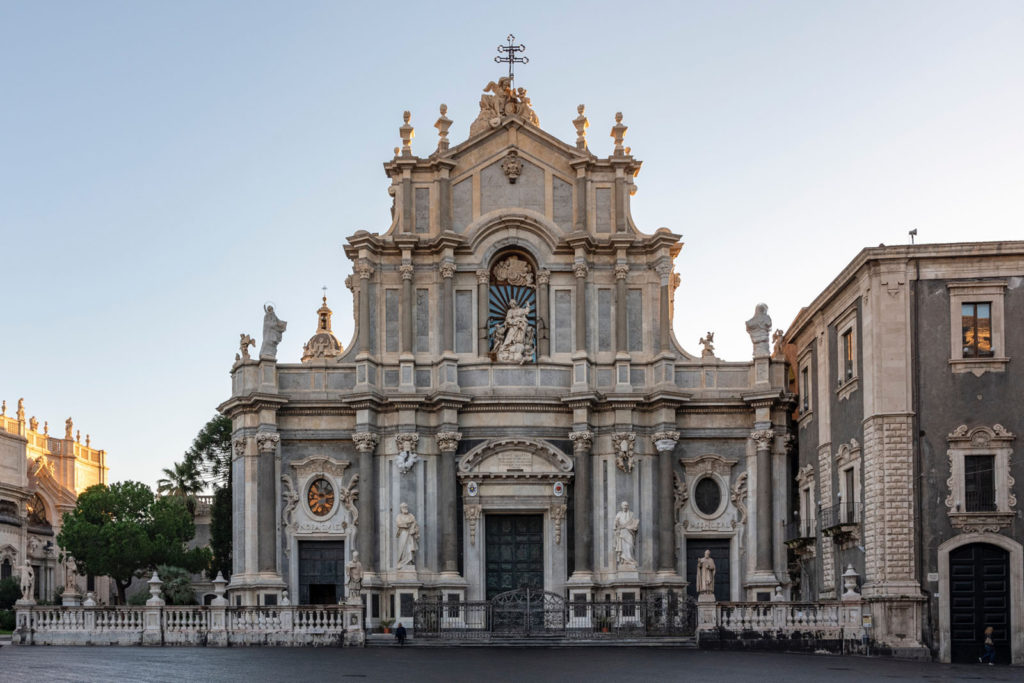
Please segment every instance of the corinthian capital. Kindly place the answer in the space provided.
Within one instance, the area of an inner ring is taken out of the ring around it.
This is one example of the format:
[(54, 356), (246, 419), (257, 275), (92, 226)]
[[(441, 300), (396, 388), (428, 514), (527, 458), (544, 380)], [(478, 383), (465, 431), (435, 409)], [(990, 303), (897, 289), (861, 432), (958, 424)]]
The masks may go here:
[(242, 457), (245, 453), (247, 442), (246, 438), (241, 436), (234, 439), (233, 442), (234, 453), (235, 457)]
[(570, 432), (569, 437), (573, 444), (574, 452), (579, 453), (584, 453), (592, 449), (593, 434), (591, 431), (583, 430)]
[(655, 447), (658, 452), (670, 452), (674, 450), (680, 436), (679, 431), (660, 431), (654, 433), (651, 437)]
[(774, 430), (769, 429), (765, 429), (761, 430), (756, 430), (751, 433), (750, 438), (754, 440), (756, 444), (757, 450), (766, 450), (770, 449), (775, 436)]
[(537, 272), (536, 277), (537, 283), (541, 285), (545, 285), (549, 283), (550, 277), (550, 271), (546, 269), (541, 269)]
[(439, 271), (443, 278), (451, 278), (456, 271), (456, 267), (454, 263), (446, 261), (440, 264)]
[(399, 267), (399, 271), (403, 280), (413, 280), (414, 269), (413, 265), (409, 264), (403, 264)]
[(373, 265), (368, 261), (362, 258), (358, 263), (355, 264), (353, 269), (360, 279), (369, 279), (372, 275), (374, 271)]
[(577, 278), (586, 278), (588, 274), (588, 267), (586, 263), (582, 261), (579, 261), (574, 263), (573, 267), (575, 276)]
[(276, 448), (280, 441), (280, 435), (275, 432), (259, 432), (256, 437), (258, 449), (261, 453), (273, 452)]
[(462, 433), (450, 431), (452, 432), (439, 432), (435, 434), (435, 441), (438, 447), (441, 452), (452, 452), (456, 450), (462, 437)]
[(620, 280), (626, 278), (630, 270), (629, 264), (624, 263), (616, 264), (614, 271), (616, 280)]
[(476, 274), (478, 284), (489, 284), (489, 271), (485, 269), (477, 269)]
[(352, 434), (352, 439), (355, 444), (357, 450), (361, 453), (372, 453), (378, 442), (379, 438), (376, 433), (368, 432), (360, 432)]

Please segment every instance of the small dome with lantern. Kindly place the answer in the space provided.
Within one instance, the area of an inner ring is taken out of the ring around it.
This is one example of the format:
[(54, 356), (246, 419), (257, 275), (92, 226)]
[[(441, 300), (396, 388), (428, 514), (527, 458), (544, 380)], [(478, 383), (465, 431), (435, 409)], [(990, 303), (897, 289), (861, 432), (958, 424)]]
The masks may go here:
[(301, 362), (308, 362), (313, 360), (340, 357), (343, 349), (342, 345), (333, 334), (331, 328), (331, 320), (332, 312), (326, 302), (326, 295), (324, 295), (322, 304), (318, 311), (318, 326), (316, 332), (304, 346)]

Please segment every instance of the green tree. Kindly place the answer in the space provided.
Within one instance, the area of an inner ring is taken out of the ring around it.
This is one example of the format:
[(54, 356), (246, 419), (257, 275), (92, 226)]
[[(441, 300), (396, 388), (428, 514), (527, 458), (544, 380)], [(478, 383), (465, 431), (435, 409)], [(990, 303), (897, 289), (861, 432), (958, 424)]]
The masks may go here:
[(63, 552), (75, 557), (80, 574), (109, 575), (117, 587), (119, 600), (124, 605), (125, 591), (133, 577), (154, 568), (159, 564), (171, 564), (196, 572), (209, 565), (210, 551), (205, 548), (188, 549), (186, 544), (194, 535), (194, 522), (185, 504), (177, 497), (156, 498), (147, 485), (138, 482), (126, 481), (110, 485), (100, 484), (90, 487), (78, 497), (75, 509), (65, 514), (57, 541)]
[(185, 455), (186, 459), (201, 463), (206, 477), (216, 486), (230, 486), (232, 455), (232, 432), (233, 428), (231, 419), (223, 415), (215, 415), (203, 427), (194, 439), (191, 446)]
[(230, 578), (232, 571), (232, 539), (233, 527), (232, 495), (230, 487), (222, 487), (215, 490), (211, 510), (210, 533), (210, 546), (212, 553), (212, 562), (207, 574), (211, 579), (215, 578), (218, 572), (222, 572), (225, 578)]
[(173, 464), (171, 468), (164, 468), (162, 471), (165, 476), (157, 481), (158, 493), (179, 498), (186, 506), (190, 512), (194, 514), (196, 505), (196, 497), (205, 487), (198, 461), (187, 454), (182, 462)]

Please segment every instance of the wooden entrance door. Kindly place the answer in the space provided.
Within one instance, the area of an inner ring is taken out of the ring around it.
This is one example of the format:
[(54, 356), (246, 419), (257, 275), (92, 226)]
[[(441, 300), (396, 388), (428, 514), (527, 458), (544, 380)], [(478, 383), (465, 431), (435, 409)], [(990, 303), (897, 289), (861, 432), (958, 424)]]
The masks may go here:
[(716, 601), (727, 601), (731, 600), (730, 591), (730, 539), (715, 539), (687, 538), (686, 567), (686, 576), (689, 583), (687, 590), (692, 597), (697, 597), (696, 582), (696, 569), (698, 560), (704, 555), (705, 550), (710, 550), (710, 555), (715, 563), (715, 571), (714, 585)]
[(486, 596), (488, 600), (501, 593), (522, 588), (544, 589), (544, 576), (543, 515), (499, 515), (487, 514), (485, 520)]
[(343, 596), (345, 558), (343, 541), (300, 541), (298, 545), (299, 559), (299, 604), (336, 604)]
[(977, 543), (962, 546), (951, 551), (949, 557), (950, 597), (949, 601), (950, 619), (951, 658), (953, 662), (976, 662), (983, 650), (984, 629), (992, 625), (997, 662), (1009, 664), (1010, 660), (1010, 607), (1009, 552), (991, 544)]

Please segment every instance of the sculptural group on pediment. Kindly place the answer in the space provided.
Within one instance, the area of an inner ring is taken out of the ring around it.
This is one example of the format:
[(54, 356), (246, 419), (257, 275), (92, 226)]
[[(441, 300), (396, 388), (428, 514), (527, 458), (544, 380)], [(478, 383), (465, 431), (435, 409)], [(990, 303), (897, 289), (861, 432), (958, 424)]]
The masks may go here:
[(476, 120), (470, 126), (470, 136), (491, 128), (496, 128), (501, 125), (502, 117), (516, 115), (534, 125), (539, 125), (539, 119), (532, 108), (532, 104), (525, 88), (514, 88), (512, 78), (504, 76), (495, 81), (490, 81), (485, 87), (480, 100), (480, 111)]

